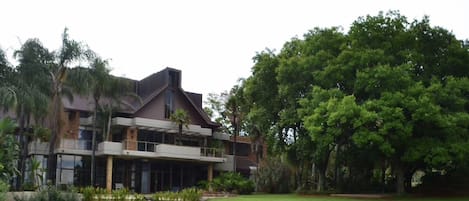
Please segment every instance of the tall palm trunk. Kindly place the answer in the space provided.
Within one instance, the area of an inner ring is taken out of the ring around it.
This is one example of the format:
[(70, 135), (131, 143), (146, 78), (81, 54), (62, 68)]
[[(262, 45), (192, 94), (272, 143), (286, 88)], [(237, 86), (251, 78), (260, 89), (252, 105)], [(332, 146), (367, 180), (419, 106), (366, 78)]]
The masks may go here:
[(95, 107), (93, 113), (93, 122), (92, 141), (92, 147), (91, 164), (91, 168), (90, 173), (91, 179), (90, 177), (91, 185), (92, 186), (94, 186), (95, 180), (95, 171), (96, 145), (96, 139), (97, 119), (98, 101), (99, 98), (95, 98)]
[(25, 157), (27, 153), (27, 151), (25, 154), (26, 149), (25, 142), (24, 129), (25, 131), (25, 121), (24, 106), (21, 105), (19, 109), (19, 123), (18, 138), (20, 147), (20, 151), (18, 163), (18, 166), (20, 174), (17, 178), (16, 189), (20, 191), (23, 185), (25, 172)]
[(60, 113), (62, 105), (58, 91), (59, 87), (57, 83), (53, 85), (56, 85), (53, 97), (52, 105), (53, 107), (51, 124), (51, 138), (49, 144), (49, 152), (47, 161), (48, 165), (47, 167), (48, 171), (46, 173), (46, 178), (50, 181), (48, 182), (56, 183), (52, 180), (55, 179), (55, 173), (56, 169), (55, 165), (56, 163), (54, 151), (56, 146), (57, 139), (60, 131), (60, 124), (61, 122), (60, 117)]

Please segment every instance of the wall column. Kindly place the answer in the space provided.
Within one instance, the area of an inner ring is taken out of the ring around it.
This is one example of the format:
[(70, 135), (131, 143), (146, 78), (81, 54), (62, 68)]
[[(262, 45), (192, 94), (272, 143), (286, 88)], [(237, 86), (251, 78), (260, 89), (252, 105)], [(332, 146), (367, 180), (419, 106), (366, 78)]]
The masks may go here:
[(111, 156), (107, 156), (107, 160), (106, 177), (106, 189), (109, 194), (112, 190), (112, 177), (113, 171), (113, 157)]
[(213, 163), (210, 163), (208, 166), (208, 175), (207, 173), (208, 177), (207, 178), (208, 182), (211, 182), (213, 179)]
[(212, 192), (213, 191), (211, 183), (213, 179), (213, 163), (209, 163), (211, 164), (208, 164), (208, 173), (207, 180), (209, 183), (209, 192)]

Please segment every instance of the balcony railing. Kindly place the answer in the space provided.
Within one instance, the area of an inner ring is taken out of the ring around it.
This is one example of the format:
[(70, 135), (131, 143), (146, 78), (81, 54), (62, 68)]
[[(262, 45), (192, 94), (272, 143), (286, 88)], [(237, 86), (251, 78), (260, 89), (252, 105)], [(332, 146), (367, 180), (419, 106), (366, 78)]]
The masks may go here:
[(210, 157), (224, 157), (224, 149), (215, 148), (201, 147), (201, 156)]
[(60, 144), (60, 148), (64, 149), (83, 150), (92, 150), (92, 141), (90, 140), (84, 140), (66, 139), (62, 139)]
[(164, 146), (163, 150), (167, 151), (170, 146), (171, 148), (169, 149), (174, 150), (178, 148), (176, 147), (180, 147), (180, 152), (185, 152), (183, 150), (188, 148), (193, 149), (200, 149), (200, 156), (205, 157), (215, 157), (220, 158), (224, 157), (224, 149), (215, 148), (201, 147), (184, 146), (176, 145), (164, 144), (152, 142), (142, 141), (138, 141), (124, 140), (123, 143), (123, 149), (126, 150), (131, 150), (149, 152), (158, 152), (157, 150), (157, 146), (159, 145)]
[(140, 141), (124, 140), (123, 142), (123, 146), (124, 150), (131, 150), (140, 151), (151, 152), (155, 152), (156, 149), (154, 148), (160, 143), (148, 142), (144, 141)]

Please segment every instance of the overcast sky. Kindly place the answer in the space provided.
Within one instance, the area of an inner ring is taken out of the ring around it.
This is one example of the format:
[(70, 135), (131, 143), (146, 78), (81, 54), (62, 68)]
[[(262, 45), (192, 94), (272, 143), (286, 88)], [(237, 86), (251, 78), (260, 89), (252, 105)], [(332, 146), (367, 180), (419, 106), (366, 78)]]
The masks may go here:
[(8, 1), (0, 0), (0, 17), (1, 21), (0, 40), (0, 47), (10, 54), (29, 38), (39, 38), (51, 51), (60, 47), (60, 38), (64, 27), (68, 27), (71, 38), (87, 43), (89, 47), (97, 52), (104, 58), (109, 59), (113, 74), (134, 79), (141, 79), (166, 67), (172, 67), (182, 70), (182, 85), (185, 90), (207, 94), (211, 92), (218, 93), (231, 88), (239, 78), (249, 76), (254, 54), (267, 48), (279, 50), (285, 42), (296, 36), (301, 36), (313, 27), (323, 27), (342, 26), (346, 32), (351, 23), (360, 16), (375, 15), (380, 11), (398, 10), (410, 20), (428, 15), (432, 25), (441, 26), (451, 31), (460, 39), (469, 39), (469, 1), (460, 0), (433, 1), (401, 0), (386, 1), (378, 0), (336, 0), (310, 1), (288, 0), (283, 1), (267, 0), (235, 0), (231, 1), (215, 0), (190, 0), (146, 1), (140, 0), (126, 1), (84, 0), (70, 1), (64, 0), (54, 1), (20, 0)]

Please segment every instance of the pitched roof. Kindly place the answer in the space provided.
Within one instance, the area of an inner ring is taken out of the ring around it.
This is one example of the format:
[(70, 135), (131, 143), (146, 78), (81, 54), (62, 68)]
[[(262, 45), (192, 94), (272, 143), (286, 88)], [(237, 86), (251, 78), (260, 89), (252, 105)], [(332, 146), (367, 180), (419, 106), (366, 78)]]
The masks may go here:
[[(142, 100), (142, 102), (137, 101), (133, 101), (131, 105), (122, 107), (119, 112), (130, 114), (134, 114), (139, 111), (147, 105), (154, 99), (168, 88), (170, 85), (171, 78), (169, 78), (169, 72), (175, 72), (179, 76), (180, 76), (180, 70), (169, 68), (162, 69), (163, 70), (148, 76), (139, 81), (129, 79), (125, 79), (134, 84), (134, 91)], [(191, 105), (205, 122), (212, 127), (219, 127), (219, 124), (211, 121), (211, 120), (203, 110), (202, 105), (202, 95), (197, 93), (187, 92), (182, 89), (180, 85), (180, 77), (176, 80), (178, 86), (174, 88), (181, 91), (184, 97)], [(92, 96), (84, 96), (74, 95), (74, 99), (71, 103), (67, 98), (63, 98), (64, 107), (68, 109), (84, 111), (93, 111), (94, 107), (94, 102)], [(105, 98), (102, 98), (102, 102), (110, 101)]]

